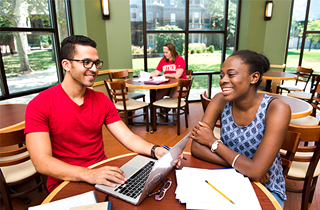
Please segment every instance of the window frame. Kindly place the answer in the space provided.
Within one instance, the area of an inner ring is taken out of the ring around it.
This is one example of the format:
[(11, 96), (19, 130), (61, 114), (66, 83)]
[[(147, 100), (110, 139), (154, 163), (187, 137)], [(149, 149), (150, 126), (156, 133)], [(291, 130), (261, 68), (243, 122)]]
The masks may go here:
[[(188, 69), (188, 46), (189, 34), (222, 34), (224, 38), (223, 40), (224, 40), (222, 51), (221, 66), (224, 61), (226, 56), (227, 42), (227, 28), (228, 20), (229, 4), (229, 0), (224, 0), (226, 7), (225, 11), (224, 12), (224, 30), (220, 31), (210, 30), (211, 31), (203, 30), (189, 30), (189, 22), (190, 16), (189, 11), (190, 1), (192, 2), (193, 0), (186, 0), (186, 8), (185, 21), (186, 27), (185, 25), (185, 30), (177, 31), (163, 31), (162, 29), (160, 33), (158, 30), (153, 30), (147, 29), (146, 12), (147, 5), (146, 1), (142, 1), (143, 21), (143, 39), (144, 45), (143, 43), (144, 49), (144, 71), (148, 71), (147, 58), (147, 34), (168, 33), (184, 33), (185, 35), (185, 53), (186, 51), (185, 57), (186, 69)], [(241, 0), (238, 0), (236, 19), (236, 23), (235, 42), (234, 50), (237, 51), (238, 49), (239, 32), (240, 20)], [(198, 73), (194, 73), (195, 75)], [(208, 88), (211, 89), (211, 87)]]
[[(55, 4), (55, 0), (48, 0), (48, 9), (50, 17), (51, 23), (51, 28), (30, 28), (8, 27), (0, 27), (0, 32), (35, 32), (52, 33), (53, 35), (52, 46), (54, 50), (55, 54), (56, 65), (57, 71), (58, 83), (61, 83), (64, 77), (63, 69), (61, 65), (60, 58), (60, 43), (58, 29), (56, 10)], [(20, 92), (10, 93), (8, 86), (7, 79), (3, 62), (3, 56), (0, 50), (0, 79), (2, 95), (0, 95), (0, 101), (4, 100), (28, 95), (41, 92), (51, 86), (33, 89)], [(71, 11), (70, 0), (64, 0), (66, 7), (66, 15), (68, 35), (73, 35), (72, 18)]]
[[(303, 56), (305, 48), (305, 41), (308, 34), (320, 34), (320, 31), (308, 31), (307, 28), (308, 24), (311, 1), (312, 0), (307, 0), (306, 12), (305, 17), (304, 23), (303, 32), (301, 43), (299, 59), (298, 64), (298, 66), (302, 66)], [(291, 4), (289, 21), (288, 28), (289, 28), (287, 36), (287, 40), (286, 49), (285, 55), (284, 64), (287, 64), (288, 53), (289, 49), (290, 38), (291, 28), (292, 19), (294, 6), (294, 1), (296, 0), (291, 0)]]

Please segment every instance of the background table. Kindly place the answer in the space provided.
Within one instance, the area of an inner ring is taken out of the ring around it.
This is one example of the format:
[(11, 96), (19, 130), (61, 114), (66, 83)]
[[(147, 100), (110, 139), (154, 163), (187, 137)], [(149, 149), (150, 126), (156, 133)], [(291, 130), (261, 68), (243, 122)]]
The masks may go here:
[(269, 95), (273, 97), (281, 100), (288, 104), (290, 106), (292, 114), (291, 115), (291, 119), (293, 119), (305, 117), (311, 114), (312, 110), (312, 106), (308, 103), (302, 100), (295, 98), (287, 96), (276, 94), (270, 93), (266, 93)]
[(156, 118), (154, 118), (153, 107), (153, 102), (157, 101), (156, 100), (156, 90), (159, 89), (165, 89), (174, 87), (178, 86), (178, 79), (174, 79), (170, 78), (169, 81), (158, 85), (146, 84), (145, 85), (143, 81), (134, 81), (137, 79), (128, 79), (126, 80), (126, 84), (128, 88), (143, 89), (149, 89), (150, 99), (150, 111), (151, 109), (150, 116), (152, 129), (151, 127), (151, 133), (156, 130), (153, 128), (155, 128)]
[(0, 107), (0, 131), (9, 130), (14, 129), (20, 127), (24, 127), (25, 121), (25, 112), (27, 105), (28, 104), (1, 104)]
[[(266, 81), (266, 91), (271, 92), (271, 86), (272, 80), (291, 80), (296, 78), (296, 75), (291, 73), (285, 72), (271, 71), (267, 71), (264, 75), (263, 73), (262, 79), (265, 79)], [(274, 90), (273, 92), (275, 92)]]
[[(183, 204), (179, 204), (179, 201), (175, 197), (175, 190), (177, 185), (175, 175), (175, 169), (167, 176), (172, 178), (172, 185), (166, 193), (165, 197), (160, 201), (156, 201), (153, 196), (144, 198), (146, 199), (138, 206), (135, 206), (131, 204), (111, 196), (109, 196), (109, 201), (113, 201), (113, 210), (132, 209), (174, 209), (172, 210), (186, 209), (186, 206)], [(94, 189), (97, 193), (98, 201), (103, 202), (106, 196), (106, 194), (99, 191), (95, 190), (94, 186), (83, 182), (71, 182), (65, 181), (57, 188), (44, 200), (42, 204), (76, 195), (87, 192)], [(261, 206), (263, 210), (276, 209), (281, 209), (280, 205), (279, 205), (275, 199), (267, 189), (261, 184), (252, 182), (252, 185), (256, 193)], [(206, 162), (191, 156), (190, 153), (185, 153), (184, 155), (187, 159), (182, 162), (183, 166), (193, 167), (198, 168), (224, 168), (221, 166), (217, 165)], [(132, 158), (137, 154), (135, 153), (132, 153), (108, 159), (89, 168), (96, 167), (101, 167), (106, 165), (111, 166), (120, 166)], [(158, 189), (161, 184), (155, 188)]]

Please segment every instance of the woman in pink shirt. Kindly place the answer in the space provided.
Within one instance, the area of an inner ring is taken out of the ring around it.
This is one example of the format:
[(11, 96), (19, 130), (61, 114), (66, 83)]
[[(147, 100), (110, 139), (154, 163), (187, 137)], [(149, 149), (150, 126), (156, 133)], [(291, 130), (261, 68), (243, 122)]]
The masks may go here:
[[(160, 61), (155, 71), (151, 72), (151, 77), (157, 76), (162, 72), (164, 72), (163, 76), (167, 77), (168, 78), (176, 78), (187, 79), (187, 77), (185, 71), (184, 72), (185, 67), (185, 63), (183, 57), (178, 55), (178, 53), (175, 48), (175, 47), (172, 43), (168, 42), (163, 47), (164, 56), (163, 57)], [(174, 98), (177, 94), (177, 87), (176, 87), (174, 88), (173, 88), (157, 90), (156, 96), (156, 100), (159, 100), (170, 93), (170, 97)]]

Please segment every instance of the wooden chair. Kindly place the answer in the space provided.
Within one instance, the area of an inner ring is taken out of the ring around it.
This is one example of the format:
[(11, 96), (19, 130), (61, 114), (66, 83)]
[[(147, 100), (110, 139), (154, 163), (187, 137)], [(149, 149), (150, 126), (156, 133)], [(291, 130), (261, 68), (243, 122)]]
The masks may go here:
[(311, 86), (311, 88), (310, 93), (302, 91), (294, 91), (287, 94), (287, 96), (288, 96), (301, 99), (302, 100), (308, 101), (310, 103), (312, 98), (314, 97), (312, 96), (313, 92), (315, 92), (318, 85), (320, 81), (320, 76), (318, 75), (317, 75), (315, 81), (314, 79), (314, 83)]
[[(105, 82), (108, 94), (115, 105), (115, 106), (119, 112), (124, 112), (124, 117), (120, 115), (120, 117), (124, 118), (125, 120), (126, 125), (133, 124), (141, 124), (141, 122), (135, 122), (133, 123), (133, 118), (139, 117), (141, 116), (145, 116), (145, 118), (146, 130), (149, 131), (149, 127), (148, 108), (149, 104), (145, 102), (139, 101), (137, 101), (133, 99), (129, 99), (129, 98), (125, 96), (129, 94), (128, 93), (126, 89), (126, 85), (125, 80), (119, 80), (121, 81), (110, 82), (112, 81)], [(139, 109), (143, 109), (145, 111), (141, 114), (133, 114), (134, 111)]]
[[(287, 180), (303, 181), (303, 189), (292, 189), (287, 187), (287, 192), (302, 193), (302, 200), (301, 209), (306, 210), (308, 209), (308, 203), (312, 203), (312, 201), (316, 186), (318, 177), (320, 174), (319, 157), (320, 159), (320, 141), (319, 143), (320, 135), (320, 126), (302, 126), (294, 125), (290, 124), (288, 130), (290, 131), (297, 132), (301, 134), (300, 139), (300, 143), (298, 147), (294, 158), (291, 166), (287, 175)], [(308, 142), (308, 146), (302, 146), (304, 142)], [(309, 145), (312, 144), (312, 146)]]
[(288, 130), (284, 139), (283, 143), (281, 147), (280, 153), (282, 162), (283, 170), (283, 174), (285, 178), (286, 179), (288, 172), (290, 168), (296, 152), (300, 139), (300, 133), (294, 132)]
[(186, 68), (185, 72), (187, 76), (187, 77), (189, 80), (191, 76), (192, 77), (193, 72), (192, 69), (188, 70)]
[[(200, 94), (201, 101), (203, 110), (205, 112), (207, 107), (209, 104), (211, 100), (211, 98), (210, 100), (207, 96), (207, 94), (205, 90), (204, 93)], [(220, 131), (221, 125), (220, 118), (216, 123), (214, 128), (213, 131), (216, 138), (220, 139)]]
[[(296, 79), (295, 86), (293, 87), (283, 85), (277, 86), (277, 94), (282, 94), (282, 91), (285, 90), (289, 93), (292, 91), (302, 91), (304, 92), (306, 88), (307, 84), (312, 76), (313, 70), (312, 68), (307, 68), (299, 66), (297, 70), (296, 75), (297, 75), (295, 81)], [(305, 83), (304, 88), (301, 88), (297, 86), (298, 82), (302, 82)]]
[(209, 104), (211, 100), (211, 98), (210, 100), (207, 96), (207, 94), (205, 90), (204, 93), (200, 94), (201, 101), (203, 110), (205, 112), (207, 107)]
[[(128, 70), (123, 70), (125, 71), (110, 72), (109, 74), (109, 78), (112, 83), (116, 78), (116, 81), (118, 81), (122, 78), (127, 79), (129, 75)], [(136, 92), (132, 92), (128, 90), (128, 87), (127, 90), (128, 93), (127, 96), (128, 97), (132, 99), (137, 99), (142, 98), (144, 103), (145, 101), (145, 95), (144, 93)]]
[[(193, 79), (193, 77), (189, 78), (191, 79), (179, 79), (178, 85), (178, 89), (179, 95), (175, 98), (164, 98), (153, 103), (154, 107), (154, 115), (155, 113), (154, 119), (156, 119), (157, 114), (164, 115), (166, 116), (166, 122), (164, 123), (157, 123), (160, 124), (173, 124), (169, 122), (168, 121), (168, 117), (169, 115), (178, 117), (177, 118), (177, 134), (180, 135), (180, 115), (184, 114), (185, 116), (185, 122), (186, 128), (188, 128), (187, 107), (187, 102)], [(172, 109), (176, 111), (171, 114), (167, 112), (168, 109)], [(157, 111), (157, 107), (163, 108), (158, 113)], [(157, 122), (153, 122), (155, 126), (155, 131)]]
[(312, 92), (311, 95), (309, 102), (313, 108), (312, 114), (309, 116), (301, 118), (293, 119), (291, 119), (290, 123), (295, 125), (308, 126), (315, 126), (320, 124), (319, 120), (316, 116), (317, 111), (320, 110), (320, 83), (319, 85), (320, 76), (318, 75), (316, 79), (318, 81), (317, 86)]
[[(35, 169), (32, 163), (28, 152), (25, 143), (24, 128), (0, 132), (0, 173), (0, 182), (1, 198), (3, 199), (6, 210), (12, 210), (11, 198), (15, 198), (20, 197), (36, 189), (40, 192), (44, 189), (41, 187), (45, 184), (41, 176)], [(16, 192), (13, 188), (14, 186), (29, 182), (35, 178), (36, 183), (23, 192)], [(25, 197), (24, 202), (27, 204), (31, 202), (31, 200)]]

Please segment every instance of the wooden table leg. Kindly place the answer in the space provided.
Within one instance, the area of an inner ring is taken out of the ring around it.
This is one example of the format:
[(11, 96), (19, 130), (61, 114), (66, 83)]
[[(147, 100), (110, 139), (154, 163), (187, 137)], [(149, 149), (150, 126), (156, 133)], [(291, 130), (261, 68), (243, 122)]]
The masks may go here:
[(271, 84), (272, 80), (266, 80), (266, 87), (265, 91), (270, 92), (271, 92)]

